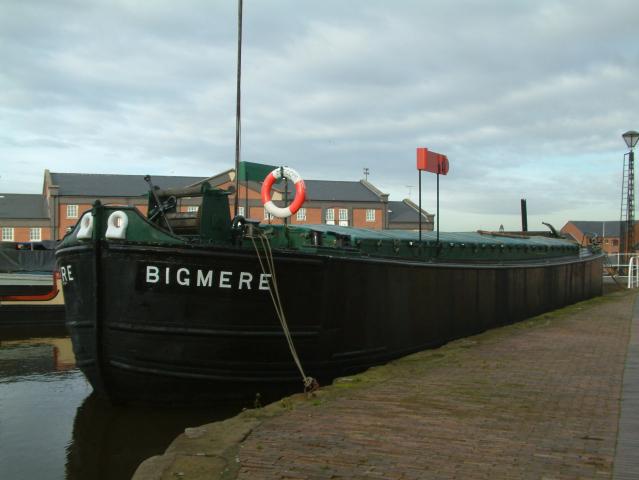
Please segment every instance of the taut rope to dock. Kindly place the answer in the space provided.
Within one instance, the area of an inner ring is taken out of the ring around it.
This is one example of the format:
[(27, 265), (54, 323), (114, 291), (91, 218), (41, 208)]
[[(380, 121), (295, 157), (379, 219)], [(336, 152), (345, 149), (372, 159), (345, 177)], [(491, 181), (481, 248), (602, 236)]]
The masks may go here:
[[(264, 233), (254, 229), (249, 237), (253, 243), (260, 266), (264, 274), (270, 275), (271, 279), (271, 284), (269, 291), (276, 313), (281, 325), (293, 359), (302, 377), (304, 385), (305, 392), (311, 392), (319, 389), (319, 384), (315, 378), (306, 375), (298, 355), (296, 351), (290, 330), (287, 323), (279, 292), (276, 276), (273, 255), (269, 240)], [(259, 248), (255, 240), (256, 236), (259, 240), (263, 251), (263, 259)]]

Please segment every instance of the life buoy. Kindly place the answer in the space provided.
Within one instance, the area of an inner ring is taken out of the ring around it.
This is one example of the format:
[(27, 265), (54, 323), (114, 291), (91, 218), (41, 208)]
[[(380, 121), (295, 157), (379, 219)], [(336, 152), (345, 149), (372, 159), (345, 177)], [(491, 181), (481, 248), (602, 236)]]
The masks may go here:
[[(267, 175), (263, 183), (261, 191), (261, 196), (262, 202), (267, 212), (276, 217), (281, 218), (286, 218), (297, 212), (304, 203), (306, 194), (306, 190), (304, 182), (300, 175), (294, 169), (287, 167), (283, 167), (275, 169)], [(295, 184), (295, 197), (292, 203), (286, 207), (277, 207), (271, 199), (271, 189), (274, 183), (278, 181), (283, 176)]]

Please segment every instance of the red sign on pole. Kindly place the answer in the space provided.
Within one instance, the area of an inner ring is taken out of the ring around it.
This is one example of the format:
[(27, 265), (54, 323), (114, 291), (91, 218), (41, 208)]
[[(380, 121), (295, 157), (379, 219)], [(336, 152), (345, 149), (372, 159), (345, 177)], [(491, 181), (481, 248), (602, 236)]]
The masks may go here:
[(449, 170), (449, 165), (447, 156), (442, 154), (431, 151), (423, 147), (417, 147), (417, 169), (420, 170), (438, 174), (446, 175)]

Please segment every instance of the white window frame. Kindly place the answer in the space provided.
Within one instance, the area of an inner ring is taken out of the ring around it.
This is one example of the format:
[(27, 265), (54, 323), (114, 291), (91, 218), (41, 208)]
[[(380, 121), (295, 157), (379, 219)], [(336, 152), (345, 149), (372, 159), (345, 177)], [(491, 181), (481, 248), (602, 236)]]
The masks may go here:
[(14, 228), (12, 227), (2, 227), (1, 238), (2, 241), (14, 241)]
[(340, 208), (338, 214), (339, 212), (339, 225), (342, 226), (348, 226), (349, 224), (349, 214), (348, 209)]
[(366, 209), (366, 222), (375, 222), (375, 216), (376, 218), (375, 210), (376, 209)]
[(271, 214), (265, 209), (264, 210), (264, 220), (273, 220), (275, 217)]
[(329, 209), (326, 209), (325, 216), (325, 223), (330, 225), (334, 225), (335, 223), (335, 213), (333, 208)]
[(69, 218), (78, 218), (78, 205), (76, 204), (67, 204), (66, 213), (66, 217)]
[(306, 221), (306, 208), (301, 208), (297, 211), (296, 218), (299, 221)]
[[(31, 227), (29, 230), (29, 241), (41, 241), (42, 239), (42, 231), (41, 227)], [(35, 236), (34, 233), (38, 233)]]
[(245, 216), (245, 207), (243, 206), (238, 206), (238, 215)]
[(189, 213), (197, 213), (199, 209), (199, 206), (195, 205), (188, 205), (187, 208), (186, 212)]

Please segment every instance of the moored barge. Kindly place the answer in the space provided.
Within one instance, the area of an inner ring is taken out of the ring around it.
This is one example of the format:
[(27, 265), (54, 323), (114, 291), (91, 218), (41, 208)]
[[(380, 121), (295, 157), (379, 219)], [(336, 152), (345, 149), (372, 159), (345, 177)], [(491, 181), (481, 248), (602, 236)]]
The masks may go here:
[[(601, 294), (603, 257), (564, 239), (547, 236), (504, 235), (489, 233), (425, 233), (420, 242), (418, 232), (369, 230), (327, 225), (265, 225), (229, 215), (228, 193), (205, 185), (177, 191), (152, 191), (147, 219), (136, 208), (94, 204), (56, 251), (66, 300), (66, 318), (77, 362), (98, 393), (116, 402), (197, 402), (299, 388), (300, 374), (289, 349), (287, 330), (305, 372), (322, 383), (407, 354), (513, 322)], [(200, 196), (203, 200), (197, 214), (172, 213), (170, 206), (180, 197)], [(278, 298), (287, 320), (284, 329), (274, 304)]]

